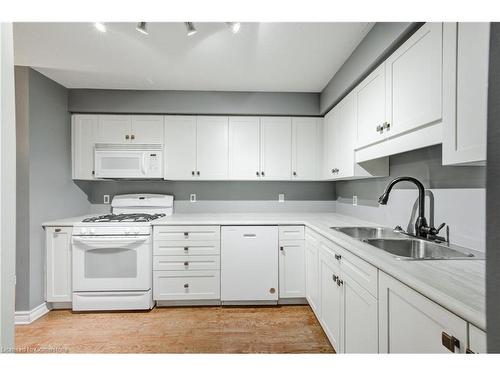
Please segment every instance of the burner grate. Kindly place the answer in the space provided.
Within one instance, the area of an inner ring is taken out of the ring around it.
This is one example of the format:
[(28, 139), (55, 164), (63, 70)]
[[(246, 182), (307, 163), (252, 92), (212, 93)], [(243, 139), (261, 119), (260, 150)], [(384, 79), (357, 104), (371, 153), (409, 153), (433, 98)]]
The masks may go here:
[(133, 214), (109, 214), (88, 218), (83, 220), (83, 222), (93, 222), (97, 223), (102, 222), (148, 222), (159, 218), (165, 216), (163, 213), (155, 214), (135, 213)]

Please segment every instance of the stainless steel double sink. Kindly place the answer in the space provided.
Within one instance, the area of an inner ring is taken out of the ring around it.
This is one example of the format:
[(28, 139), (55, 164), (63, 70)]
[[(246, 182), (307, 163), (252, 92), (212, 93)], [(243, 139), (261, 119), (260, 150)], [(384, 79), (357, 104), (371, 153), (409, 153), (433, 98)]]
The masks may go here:
[(364, 242), (393, 255), (400, 260), (446, 260), (469, 259), (484, 259), (484, 255), (478, 252), (453, 245), (449, 245), (444, 243), (414, 237), (400, 231), (382, 227), (330, 227), (332, 229)]

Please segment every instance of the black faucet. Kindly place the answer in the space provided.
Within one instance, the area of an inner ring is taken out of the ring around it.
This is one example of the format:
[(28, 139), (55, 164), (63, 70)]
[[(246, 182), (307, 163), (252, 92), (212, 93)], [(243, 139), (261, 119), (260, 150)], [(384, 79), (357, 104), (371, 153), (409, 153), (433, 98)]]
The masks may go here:
[(415, 223), (415, 236), (420, 237), (432, 239), (438, 239), (437, 235), (442, 228), (444, 227), (445, 223), (441, 224), (437, 229), (429, 226), (425, 217), (425, 189), (422, 183), (418, 180), (412, 177), (404, 176), (402, 177), (398, 177), (391, 181), (386, 188), (384, 192), (380, 197), (378, 201), (381, 205), (386, 205), (388, 201), (389, 195), (394, 185), (402, 181), (406, 181), (414, 183), (417, 187), (419, 192), (418, 203), (419, 203), (418, 216)]

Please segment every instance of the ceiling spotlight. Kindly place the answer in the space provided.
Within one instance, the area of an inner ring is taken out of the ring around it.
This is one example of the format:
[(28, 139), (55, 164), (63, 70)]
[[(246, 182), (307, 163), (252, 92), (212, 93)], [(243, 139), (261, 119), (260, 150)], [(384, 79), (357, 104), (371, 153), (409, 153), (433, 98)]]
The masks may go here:
[(187, 31), (187, 35), (190, 36), (191, 36), (197, 33), (197, 31), (193, 23), (191, 22), (185, 22), (185, 24)]
[(226, 23), (231, 30), (233, 34), (235, 34), (239, 32), (241, 25), (239, 22), (226, 22)]
[(147, 22), (139, 22), (137, 25), (136, 30), (141, 33), (147, 35), (149, 34), (147, 30), (146, 23)]
[(95, 22), (97, 23), (94, 23), (95, 28), (99, 31), (102, 32), (106, 32), (106, 27), (104, 23), (100, 22)]

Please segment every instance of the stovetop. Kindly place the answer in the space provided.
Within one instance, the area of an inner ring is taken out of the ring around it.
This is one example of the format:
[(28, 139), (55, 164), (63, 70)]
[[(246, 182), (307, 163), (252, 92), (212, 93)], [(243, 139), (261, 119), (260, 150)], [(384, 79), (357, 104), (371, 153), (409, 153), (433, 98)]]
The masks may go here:
[(105, 223), (128, 222), (149, 222), (154, 220), (165, 216), (164, 213), (153, 214), (137, 213), (129, 214), (110, 214), (102, 215), (84, 219), (82, 222), (89, 223)]

